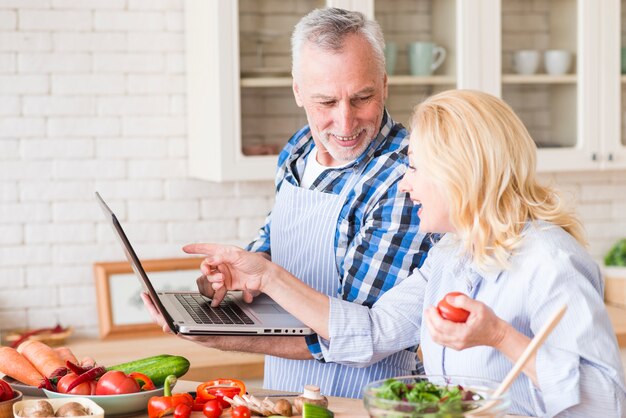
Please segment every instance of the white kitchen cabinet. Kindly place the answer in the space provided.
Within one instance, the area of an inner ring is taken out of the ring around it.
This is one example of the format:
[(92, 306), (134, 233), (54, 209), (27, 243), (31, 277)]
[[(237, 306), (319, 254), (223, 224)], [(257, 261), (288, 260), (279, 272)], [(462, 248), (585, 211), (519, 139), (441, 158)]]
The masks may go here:
[[(190, 0), (185, 3), (188, 101), (189, 168), (193, 177), (214, 181), (265, 180), (274, 178), (277, 155), (250, 155), (256, 153), (277, 152), (294, 132), (307, 123), (304, 111), (296, 106), (291, 89), (289, 37), (296, 21), (310, 10), (327, 5), (357, 10), (371, 17), (376, 14), (374, 0)], [(390, 98), (387, 104), (395, 119), (406, 122), (413, 106), (418, 100), (440, 90), (456, 87), (457, 55), (455, 27), (456, 0), (393, 0), (384, 2), (385, 9), (380, 8), (383, 30), (401, 44), (397, 75), (390, 77)], [(409, 76), (406, 62), (406, 44), (410, 41), (433, 41), (447, 48), (447, 61), (431, 76)], [(412, 27), (410, 15), (421, 21), (425, 27)]]
[[(619, 79), (620, 33), (619, 25), (620, 7), (619, 0), (546, 0), (527, 2), (515, 0), (501, 0), (499, 6), (502, 14), (500, 35), (501, 39), (502, 72), (500, 94), (520, 115), (538, 145), (538, 166), (541, 171), (563, 171), (626, 168), (626, 148), (619, 129), (620, 99)], [(552, 49), (563, 49), (571, 52), (574, 58), (569, 73), (562, 75), (550, 75), (546, 73), (543, 56), (538, 74), (522, 75), (514, 74), (512, 68), (512, 53), (520, 49), (534, 49), (543, 52)]]
[[(539, 145), (538, 168), (543, 171), (626, 168), (626, 137), (623, 132), (626, 97), (626, 80), (619, 73), (621, 39), (626, 38), (626, 26), (619, 21), (624, 0), (389, 0), (376, 2), (372, 0), (190, 0), (185, 3), (186, 11), (190, 175), (211, 181), (266, 180), (273, 179), (277, 155), (252, 155), (277, 152), (293, 133), (307, 122), (304, 112), (296, 106), (291, 89), (289, 35), (298, 19), (312, 9), (326, 4), (360, 11), (380, 22), (387, 41), (397, 42), (399, 51), (395, 75), (389, 77), (390, 93), (387, 105), (393, 117), (406, 124), (413, 106), (428, 95), (450, 88), (468, 88), (481, 90), (503, 97), (520, 115)], [(557, 77), (542, 72), (529, 76), (513, 74), (510, 63), (512, 51), (519, 49), (543, 50), (556, 48), (572, 51), (575, 59), (570, 73)], [(447, 60), (431, 77), (408, 76), (406, 45), (413, 41), (432, 41), (447, 48)]]

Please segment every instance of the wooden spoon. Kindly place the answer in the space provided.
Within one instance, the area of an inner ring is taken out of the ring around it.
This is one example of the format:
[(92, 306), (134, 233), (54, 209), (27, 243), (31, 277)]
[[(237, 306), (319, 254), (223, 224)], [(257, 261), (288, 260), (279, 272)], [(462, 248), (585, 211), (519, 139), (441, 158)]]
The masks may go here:
[[(508, 390), (510, 386), (517, 377), (531, 356), (535, 353), (562, 318), (567, 309), (567, 305), (564, 304), (556, 311), (533, 338), (530, 343), (524, 351), (500, 385), (491, 395), (492, 398), (499, 398), (504, 392)], [(489, 411), (498, 401), (494, 400), (470, 412), (466, 417), (485, 416)]]

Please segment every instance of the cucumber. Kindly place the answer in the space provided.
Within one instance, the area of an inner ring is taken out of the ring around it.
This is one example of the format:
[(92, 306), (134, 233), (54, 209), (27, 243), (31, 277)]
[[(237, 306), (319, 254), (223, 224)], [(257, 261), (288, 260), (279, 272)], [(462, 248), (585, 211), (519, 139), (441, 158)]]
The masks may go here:
[(112, 366), (107, 367), (107, 370), (119, 370), (125, 373), (137, 372), (142, 373), (149, 377), (158, 388), (162, 386), (167, 376), (171, 374), (176, 376), (177, 378), (182, 376), (188, 371), (190, 364), (188, 360), (184, 357), (164, 354), (145, 358)]
[(308, 403), (304, 402), (302, 406), (302, 418), (333, 418), (335, 413), (326, 408), (321, 406)]

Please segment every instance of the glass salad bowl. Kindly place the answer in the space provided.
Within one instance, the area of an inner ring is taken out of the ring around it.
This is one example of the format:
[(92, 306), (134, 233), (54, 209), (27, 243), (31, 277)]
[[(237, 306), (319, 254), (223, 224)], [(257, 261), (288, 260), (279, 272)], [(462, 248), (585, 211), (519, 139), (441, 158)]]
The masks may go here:
[(404, 376), (371, 382), (363, 388), (363, 398), (365, 407), (371, 417), (379, 418), (427, 418), (504, 417), (510, 404), (510, 399), (507, 392), (498, 397), (490, 396), (500, 383), (484, 379), (458, 376), (426, 375), (416, 375), (414, 376)]

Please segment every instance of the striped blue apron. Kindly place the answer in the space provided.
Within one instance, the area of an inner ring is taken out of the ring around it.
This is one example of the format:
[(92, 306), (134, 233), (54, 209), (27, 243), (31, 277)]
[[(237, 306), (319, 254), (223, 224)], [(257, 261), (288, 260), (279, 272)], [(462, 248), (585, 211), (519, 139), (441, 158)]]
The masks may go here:
[[(284, 181), (278, 194), (272, 214), (270, 238), (272, 261), (280, 265), (297, 277), (320, 292), (337, 298), (342, 286), (336, 263), (334, 242), (339, 214), (348, 194), (362, 173), (358, 171), (354, 171), (339, 195), (301, 188)], [(363, 385), (371, 381), (402, 374), (410, 374), (410, 369), (405, 369), (407, 361), (397, 361), (401, 358), (406, 359), (406, 353), (397, 353), (370, 367), (361, 368), (351, 367), (333, 363), (323, 363), (316, 360), (293, 360), (270, 356), (265, 356), (264, 387), (268, 389), (301, 392), (306, 384), (319, 385), (323, 395), (360, 398)]]

